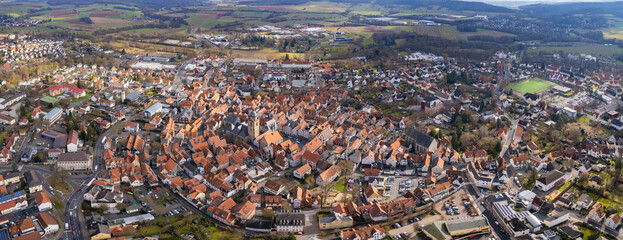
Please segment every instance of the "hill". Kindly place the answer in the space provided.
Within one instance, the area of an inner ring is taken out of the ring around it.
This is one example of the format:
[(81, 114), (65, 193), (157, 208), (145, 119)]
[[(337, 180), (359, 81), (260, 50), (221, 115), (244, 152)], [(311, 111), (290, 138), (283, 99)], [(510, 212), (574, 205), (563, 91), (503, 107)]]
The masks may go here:
[[(500, 13), (511, 13), (515, 11), (508, 8), (488, 4), (480, 2), (475, 2), (451, 0), (388, 0), (384, 1), (368, 0), (329, 0), (333, 2), (357, 4), (363, 3), (364, 4), (376, 4), (382, 6), (394, 6), (398, 5), (403, 6), (408, 6), (413, 9), (423, 7), (427, 8), (436, 7), (442, 8), (455, 11), (491, 12)], [(303, 4), (312, 0), (242, 0), (240, 4), (257, 5), (294, 5)]]
[(81, 6), (79, 5), (102, 4), (115, 4), (128, 5), (135, 6), (141, 8), (151, 8), (156, 9), (166, 7), (185, 7), (199, 4), (199, 1), (193, 0), (176, 0), (172, 1), (166, 0), (132, 0), (128, 1), (120, 0), (51, 0), (46, 3), (53, 6), (58, 5), (71, 4)]
[(551, 4), (533, 4), (520, 7), (520, 11), (529, 15), (538, 16), (567, 15), (583, 14), (584, 15), (593, 15), (610, 14), (619, 17), (623, 17), (623, 0), (618, 2), (587, 2), (573, 3)]

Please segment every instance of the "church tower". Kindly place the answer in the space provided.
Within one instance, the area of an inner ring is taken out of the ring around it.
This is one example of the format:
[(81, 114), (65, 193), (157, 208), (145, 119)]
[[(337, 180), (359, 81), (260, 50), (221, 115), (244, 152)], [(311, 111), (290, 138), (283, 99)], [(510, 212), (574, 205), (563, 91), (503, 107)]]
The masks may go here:
[(251, 139), (251, 141), (255, 140), (259, 135), (260, 122), (259, 118), (255, 112), (256, 111), (250, 111), (249, 116), (248, 132), (249, 136)]

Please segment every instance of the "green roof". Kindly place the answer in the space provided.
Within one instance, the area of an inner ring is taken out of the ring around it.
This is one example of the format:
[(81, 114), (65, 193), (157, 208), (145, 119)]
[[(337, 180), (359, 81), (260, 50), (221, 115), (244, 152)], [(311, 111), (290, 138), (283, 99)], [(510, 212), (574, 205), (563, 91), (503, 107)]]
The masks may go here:
[(432, 239), (437, 240), (446, 240), (451, 239), (451, 237), (447, 231), (447, 230), (444, 225), (445, 225), (443, 221), (436, 221), (424, 227), (423, 228), (422, 230), (425, 234), (426, 235)]
[(60, 101), (59, 99), (53, 97), (47, 96), (44, 97), (39, 100), (42, 101), (46, 103), (53, 104), (54, 104)]

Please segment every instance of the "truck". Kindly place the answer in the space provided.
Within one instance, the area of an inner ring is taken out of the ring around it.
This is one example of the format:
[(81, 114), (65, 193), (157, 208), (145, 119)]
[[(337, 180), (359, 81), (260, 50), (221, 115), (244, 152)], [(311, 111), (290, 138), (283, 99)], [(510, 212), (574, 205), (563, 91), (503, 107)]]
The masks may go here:
[(65, 230), (69, 230), (69, 223), (65, 223)]

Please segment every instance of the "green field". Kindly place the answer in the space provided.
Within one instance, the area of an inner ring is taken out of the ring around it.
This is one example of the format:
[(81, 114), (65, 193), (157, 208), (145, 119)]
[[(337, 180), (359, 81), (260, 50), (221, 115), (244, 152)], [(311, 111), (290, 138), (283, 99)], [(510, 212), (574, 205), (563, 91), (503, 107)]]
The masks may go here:
[(590, 54), (596, 56), (612, 56), (616, 55), (623, 54), (623, 49), (617, 46), (611, 45), (592, 45), (588, 46), (544, 46), (528, 49), (526, 53), (537, 53), (541, 52), (548, 53), (555, 53), (562, 52), (566, 54), (568, 53), (575, 54)]
[(511, 89), (525, 94), (526, 93), (535, 93), (543, 91), (548, 89), (552, 87), (553, 85), (554, 84), (547, 81), (536, 79), (532, 79), (534, 80), (528, 80), (516, 85), (512, 86)]

